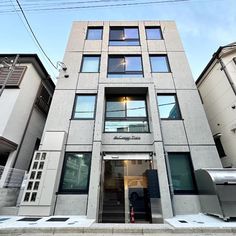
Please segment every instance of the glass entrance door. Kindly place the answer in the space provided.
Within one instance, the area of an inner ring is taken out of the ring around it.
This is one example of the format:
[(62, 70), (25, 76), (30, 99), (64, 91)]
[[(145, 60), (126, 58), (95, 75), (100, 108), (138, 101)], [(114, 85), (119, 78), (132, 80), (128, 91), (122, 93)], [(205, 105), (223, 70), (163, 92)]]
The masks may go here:
[(150, 200), (148, 195), (147, 186), (147, 178), (146, 174), (147, 170), (151, 169), (151, 165), (150, 160), (104, 160), (104, 167), (103, 186), (101, 194), (100, 215), (100, 222), (107, 223), (130, 223), (131, 215), (131, 210), (134, 215), (134, 222), (150, 222), (151, 215), (150, 206)]

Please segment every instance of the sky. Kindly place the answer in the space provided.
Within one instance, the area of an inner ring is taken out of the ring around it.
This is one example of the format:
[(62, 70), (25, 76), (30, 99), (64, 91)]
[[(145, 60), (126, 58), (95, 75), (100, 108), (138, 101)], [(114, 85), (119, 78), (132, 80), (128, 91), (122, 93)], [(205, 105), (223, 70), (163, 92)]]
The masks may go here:
[[(217, 50), (219, 46), (225, 45), (236, 41), (236, 0), (188, 0), (181, 2), (172, 2), (161, 4), (154, 4), (131, 6), (82, 9), (57, 11), (32, 11), (34, 12), (24, 11), (34, 32), (43, 48), (55, 65), (57, 61), (62, 61), (72, 22), (78, 20), (92, 21), (101, 20), (173, 20), (176, 22), (195, 81), (211, 58), (213, 53)], [(4, 4), (9, 4), (9, 9), (14, 9), (11, 3), (16, 4), (14, 0), (0, 0), (0, 20), (1, 24), (0, 43), (0, 53), (37, 53), (51, 76), (56, 79), (58, 72), (50, 65), (33, 41), (32, 37), (26, 29), (21, 14), (16, 12), (8, 13), (1, 13), (4, 8)], [(24, 10), (24, 3), (29, 3), (35, 0), (19, 0)], [(123, 0), (118, 0), (114, 1), (108, 0), (109, 4), (113, 4)], [(131, 0), (131, 2), (144, 2), (144, 0)], [(38, 0), (42, 3), (47, 0)]]

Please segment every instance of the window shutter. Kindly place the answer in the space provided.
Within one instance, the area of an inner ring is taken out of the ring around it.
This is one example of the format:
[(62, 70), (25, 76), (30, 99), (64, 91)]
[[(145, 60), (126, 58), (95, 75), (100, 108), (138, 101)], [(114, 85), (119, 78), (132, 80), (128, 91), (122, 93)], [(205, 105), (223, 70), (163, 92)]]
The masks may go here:
[[(25, 66), (16, 66), (13, 72), (6, 85), (6, 87), (19, 87), (21, 81), (23, 77), (27, 67)], [(0, 87), (2, 86), (5, 80), (6, 79), (9, 72), (9, 68), (1, 68), (0, 71)]]

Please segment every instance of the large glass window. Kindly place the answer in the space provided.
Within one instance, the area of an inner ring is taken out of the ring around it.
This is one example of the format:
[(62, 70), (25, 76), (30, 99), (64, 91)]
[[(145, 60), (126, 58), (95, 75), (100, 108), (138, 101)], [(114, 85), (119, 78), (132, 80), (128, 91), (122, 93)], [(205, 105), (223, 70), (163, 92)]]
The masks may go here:
[(168, 153), (168, 158), (170, 167), (172, 182), (174, 190), (174, 193), (179, 194), (197, 193), (196, 192), (196, 187), (191, 160), (190, 154), (188, 153)]
[(91, 154), (89, 153), (66, 153), (65, 156), (60, 186), (60, 192), (69, 192), (84, 193), (88, 193), (89, 180), (90, 172), (91, 158)]
[(141, 97), (121, 96), (116, 97), (108, 97), (106, 100), (106, 113), (105, 128), (105, 132), (149, 132), (148, 125), (146, 106), (145, 98)]
[(142, 61), (141, 56), (133, 55), (110, 55), (108, 59), (108, 76), (109, 78), (130, 77), (143, 77)]
[(102, 27), (88, 27), (87, 34), (87, 35), (86, 39), (89, 40), (100, 40), (102, 39), (102, 35), (103, 29)]
[(168, 60), (166, 55), (150, 55), (151, 70), (153, 73), (170, 72), (170, 70)]
[(74, 105), (73, 118), (76, 119), (94, 119), (95, 108), (96, 96), (97, 95), (76, 95), (75, 106)]
[(138, 27), (112, 27), (110, 28), (109, 45), (114, 46), (136, 46), (140, 44), (139, 41), (139, 34)]
[(172, 94), (158, 94), (157, 97), (158, 101), (158, 105), (160, 117), (162, 119), (181, 119), (181, 116), (177, 100), (176, 95)]
[(83, 56), (81, 71), (82, 72), (94, 73), (99, 72), (100, 62), (100, 56), (96, 55), (86, 55), (88, 56)]
[(161, 28), (159, 27), (146, 27), (146, 36), (148, 40), (161, 40), (162, 38)]

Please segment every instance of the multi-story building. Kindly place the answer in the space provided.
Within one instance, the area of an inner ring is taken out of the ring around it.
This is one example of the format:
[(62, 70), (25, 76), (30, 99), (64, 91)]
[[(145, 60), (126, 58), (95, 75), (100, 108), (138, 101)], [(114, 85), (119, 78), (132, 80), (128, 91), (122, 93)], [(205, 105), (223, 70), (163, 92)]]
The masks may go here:
[(196, 82), (203, 104), (218, 152), (222, 162), (223, 167), (229, 168), (232, 167), (236, 167), (236, 93), (236, 43), (231, 43), (231, 44), (219, 47), (219, 48), (213, 55), (211, 59), (203, 71)]
[(0, 207), (7, 206), (15, 206), (16, 200), (24, 173), (28, 170), (35, 150), (39, 146), (51, 100), (52, 95), (54, 91), (55, 86), (49, 75), (40, 60), (36, 54), (1, 54), (0, 57)]
[(157, 222), (174, 215), (200, 212), (200, 205), (193, 170), (206, 167), (222, 167), (193, 78), (174, 22), (169, 21), (97, 22), (74, 22), (64, 57), (65, 68), (60, 74), (51, 105), (39, 151), (35, 153), (19, 212), (20, 215), (82, 215), (100, 222), (133, 222), (133, 213), (137, 222)]

